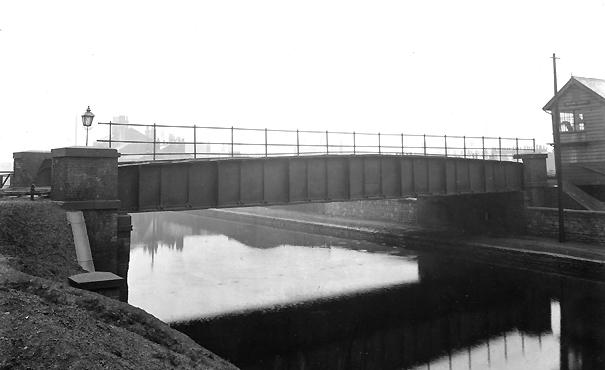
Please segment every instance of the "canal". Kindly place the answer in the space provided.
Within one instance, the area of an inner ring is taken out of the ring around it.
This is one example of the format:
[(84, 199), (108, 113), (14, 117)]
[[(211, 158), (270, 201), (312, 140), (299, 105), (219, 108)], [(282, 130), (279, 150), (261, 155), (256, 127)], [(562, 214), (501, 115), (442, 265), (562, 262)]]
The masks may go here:
[(605, 283), (513, 268), (472, 262), (472, 256), (423, 253), (401, 246), (321, 236), (213, 219), (205, 216), (203, 211), (134, 214), (129, 275), (129, 303), (142, 308), (186, 334), (202, 345), (244, 369), (601, 369), (605, 368)]

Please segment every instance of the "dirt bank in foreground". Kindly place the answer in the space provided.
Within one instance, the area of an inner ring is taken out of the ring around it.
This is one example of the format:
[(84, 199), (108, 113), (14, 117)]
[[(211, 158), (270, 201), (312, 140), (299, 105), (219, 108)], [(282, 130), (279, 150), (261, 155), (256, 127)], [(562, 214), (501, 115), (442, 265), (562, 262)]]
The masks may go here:
[(172, 368), (231, 369), (235, 367), (197, 344), (190, 339), (144, 311), (126, 304), (92, 293), (68, 287), (65, 279), (72, 274), (82, 272), (76, 262), (71, 233), (62, 210), (50, 201), (0, 200), (0, 369), (35, 369), (39, 368), (76, 369), (168, 369)]

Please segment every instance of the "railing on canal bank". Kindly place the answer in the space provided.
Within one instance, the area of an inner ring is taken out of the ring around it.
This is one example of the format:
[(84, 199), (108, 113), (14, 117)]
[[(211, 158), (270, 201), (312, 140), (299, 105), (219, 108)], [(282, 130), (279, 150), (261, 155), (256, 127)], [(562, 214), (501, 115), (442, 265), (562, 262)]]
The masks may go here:
[(372, 154), (437, 156), (495, 160), (513, 160), (513, 155), (536, 152), (535, 139), (523, 138), (476, 136), (456, 136), (440, 135), (343, 131), (293, 130), (277, 129), (206, 126), (190, 125), (142, 124), (100, 122), (99, 124), (108, 126), (108, 137), (97, 141), (111, 147), (119, 149), (123, 160), (147, 160), (197, 158), (295, 156), (311, 155), (353, 155)]

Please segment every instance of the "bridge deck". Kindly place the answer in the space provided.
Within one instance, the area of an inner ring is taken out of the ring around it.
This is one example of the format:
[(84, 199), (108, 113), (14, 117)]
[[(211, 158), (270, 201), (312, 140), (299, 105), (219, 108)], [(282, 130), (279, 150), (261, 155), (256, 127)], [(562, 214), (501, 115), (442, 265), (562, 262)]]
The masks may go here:
[(297, 203), (409, 197), (421, 195), (441, 195), (514, 191), (522, 190), (522, 163), (456, 158), (390, 155), (360, 155), (354, 156), (324, 155), (320, 156), (307, 156), (252, 158), (240, 158), (132, 163), (119, 165), (119, 195), (123, 210), (130, 212), (216, 208)]

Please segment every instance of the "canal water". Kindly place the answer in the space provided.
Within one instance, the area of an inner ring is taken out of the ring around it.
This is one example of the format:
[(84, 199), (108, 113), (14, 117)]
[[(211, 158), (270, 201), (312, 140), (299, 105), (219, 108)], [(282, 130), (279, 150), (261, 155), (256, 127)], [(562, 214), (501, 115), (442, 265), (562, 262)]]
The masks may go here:
[(469, 256), (422, 253), (399, 246), (321, 236), (213, 219), (205, 216), (203, 211), (134, 214), (129, 275), (129, 303), (142, 308), (188, 335), (202, 345), (244, 369), (605, 369), (605, 283), (512, 268), (471, 262)]

